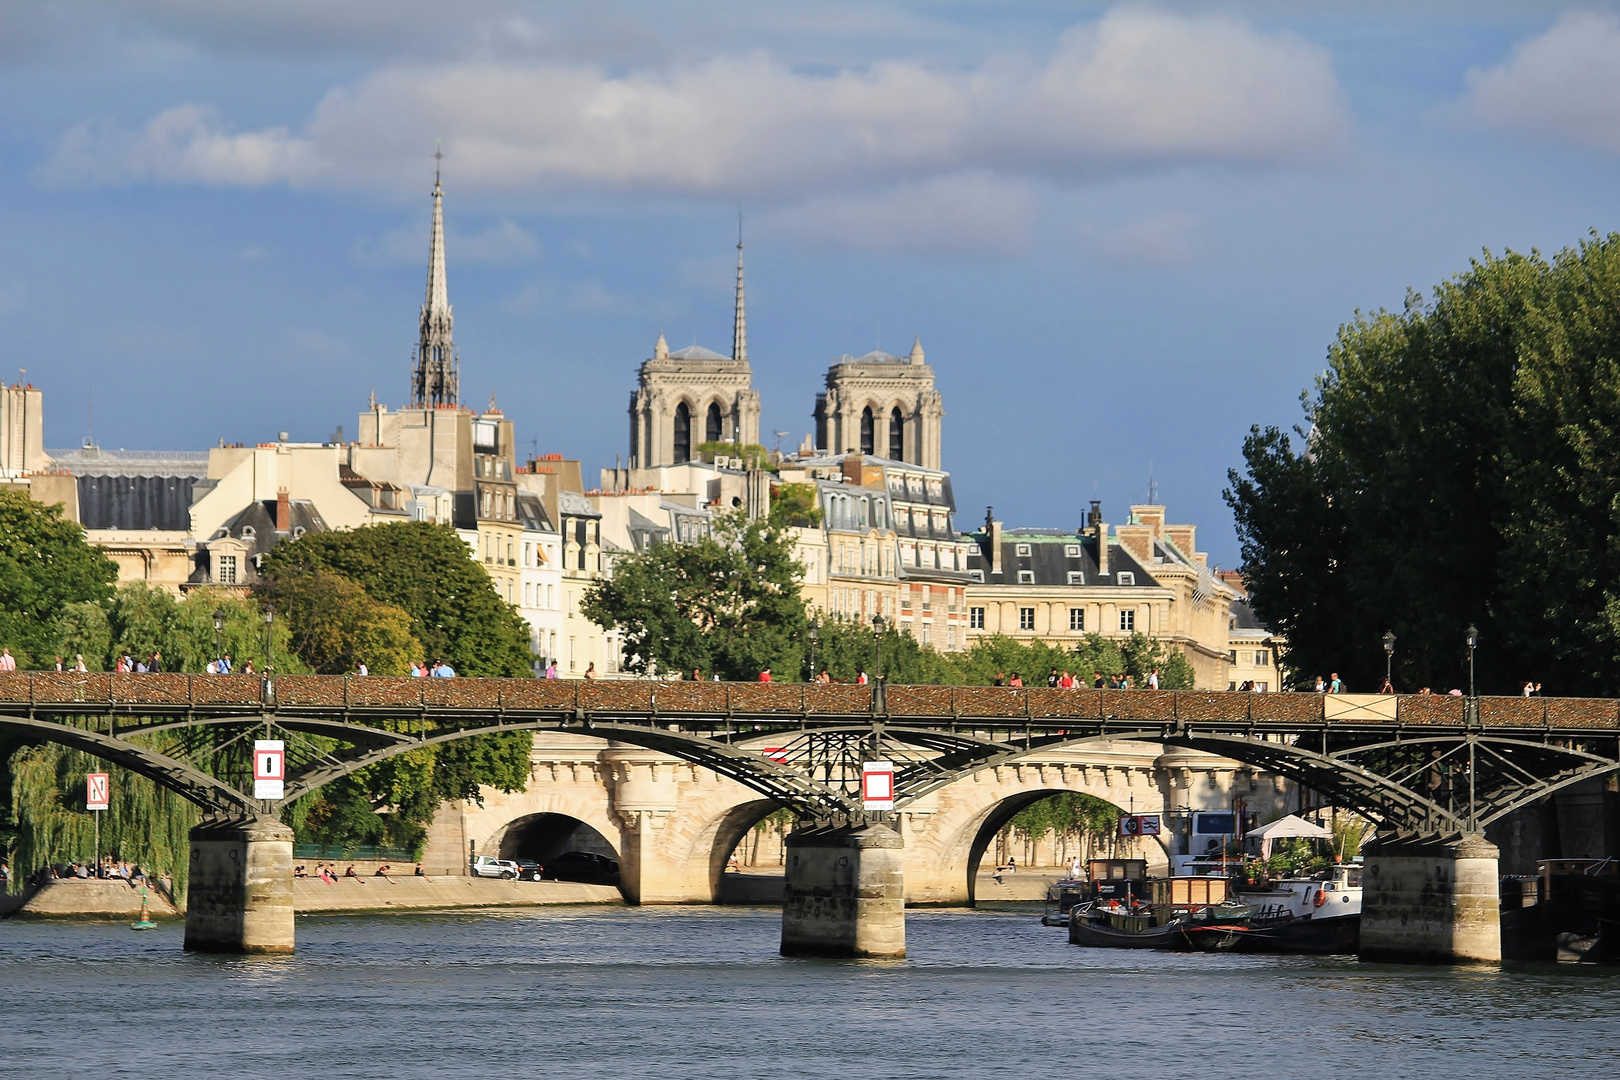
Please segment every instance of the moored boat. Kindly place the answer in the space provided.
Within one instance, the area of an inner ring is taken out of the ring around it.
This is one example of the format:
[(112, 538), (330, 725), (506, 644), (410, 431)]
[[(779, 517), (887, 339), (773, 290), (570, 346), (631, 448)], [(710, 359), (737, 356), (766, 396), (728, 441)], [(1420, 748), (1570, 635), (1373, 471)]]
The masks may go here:
[(1354, 953), (1358, 950), (1362, 893), (1359, 866), (1339, 866), (1324, 878), (1281, 880), (1260, 888), (1241, 888), (1235, 893), (1240, 907), (1211, 910), (1205, 920), (1190, 921), (1180, 931), (1188, 947), (1202, 951), (1279, 952), (1325, 954)]

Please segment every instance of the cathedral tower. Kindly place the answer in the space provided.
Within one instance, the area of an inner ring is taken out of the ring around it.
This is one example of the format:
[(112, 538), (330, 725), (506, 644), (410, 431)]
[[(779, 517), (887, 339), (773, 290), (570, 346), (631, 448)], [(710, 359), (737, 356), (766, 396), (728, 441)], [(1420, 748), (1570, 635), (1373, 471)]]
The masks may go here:
[(935, 389), (934, 375), (918, 339), (907, 357), (899, 358), (878, 350), (859, 357), (843, 356), (829, 367), (825, 391), (818, 394), (814, 413), (817, 447), (830, 453), (854, 451), (941, 470), (941, 423), (944, 413), (941, 394)]
[(759, 444), (760, 400), (753, 387), (747, 349), (742, 239), (739, 235), (732, 356), (728, 357), (696, 345), (671, 352), (661, 332), (651, 356), (639, 368), (638, 385), (630, 397), (630, 467), (651, 468), (694, 460), (703, 442)]
[(442, 189), (436, 168), (428, 274), (425, 300), (421, 310), (418, 344), (413, 355), (411, 403), (412, 407), (431, 407), (458, 404), (458, 358), (452, 340), (453, 316), (447, 296), (443, 234)]

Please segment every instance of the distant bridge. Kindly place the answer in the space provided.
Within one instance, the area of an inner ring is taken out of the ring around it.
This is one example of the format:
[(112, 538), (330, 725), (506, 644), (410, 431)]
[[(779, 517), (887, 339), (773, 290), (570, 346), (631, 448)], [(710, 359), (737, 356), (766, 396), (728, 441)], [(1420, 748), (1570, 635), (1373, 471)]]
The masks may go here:
[(1154, 742), (1219, 754), (1287, 777), (1393, 829), (1476, 832), (1516, 809), (1583, 780), (1620, 771), (1620, 700), (1594, 699), (1344, 695), (1024, 688), (505, 679), (0, 673), (0, 728), (81, 749), (155, 780), (216, 815), (271, 816), (277, 807), (252, 799), (245, 748), (253, 737), (278, 737), (288, 744), (287, 800), (404, 751), (498, 731), (561, 731), (638, 746), (703, 766), (813, 818), (860, 815), (860, 762), (878, 758), (897, 762), (896, 810), (972, 773), (1052, 750), (1118, 739)]

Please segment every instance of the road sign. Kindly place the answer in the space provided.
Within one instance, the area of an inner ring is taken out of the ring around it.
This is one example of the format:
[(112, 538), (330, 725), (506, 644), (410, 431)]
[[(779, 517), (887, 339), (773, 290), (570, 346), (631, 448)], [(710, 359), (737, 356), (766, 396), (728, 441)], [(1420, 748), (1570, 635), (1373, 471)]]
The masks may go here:
[(86, 809), (93, 811), (104, 811), (110, 808), (110, 776), (106, 773), (92, 773), (86, 775)]
[(1160, 834), (1160, 815), (1153, 814), (1147, 815), (1134, 815), (1128, 814), (1121, 816), (1119, 824), (1119, 835), (1123, 837), (1148, 836), (1156, 836)]
[(284, 796), (285, 768), (285, 751), (284, 742), (279, 740), (257, 740), (254, 745), (254, 798), (264, 800), (281, 800)]
[(892, 810), (894, 805), (894, 766), (890, 761), (863, 762), (862, 777), (862, 790), (863, 808), (867, 810)]

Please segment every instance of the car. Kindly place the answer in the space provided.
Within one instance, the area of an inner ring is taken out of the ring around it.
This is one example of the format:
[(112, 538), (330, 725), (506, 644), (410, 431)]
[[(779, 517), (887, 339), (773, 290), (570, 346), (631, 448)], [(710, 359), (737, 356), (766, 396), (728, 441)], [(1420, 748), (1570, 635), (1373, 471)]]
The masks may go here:
[(610, 884), (617, 884), (619, 877), (619, 863), (597, 853), (581, 851), (567, 851), (549, 859), (544, 868), (543, 877), (549, 880)]
[(518, 877), (521, 869), (516, 861), (498, 859), (491, 856), (478, 856), (472, 861), (471, 874), (478, 877), (489, 877), (513, 880)]
[(542, 881), (543, 866), (531, 860), (517, 859), (516, 862), (519, 868), (518, 879), (530, 881)]

